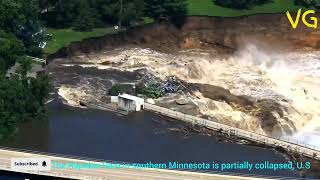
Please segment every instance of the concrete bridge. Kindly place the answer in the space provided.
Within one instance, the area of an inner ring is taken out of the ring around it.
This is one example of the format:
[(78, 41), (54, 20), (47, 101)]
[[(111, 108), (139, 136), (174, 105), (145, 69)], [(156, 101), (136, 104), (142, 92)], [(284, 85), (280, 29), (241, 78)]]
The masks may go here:
[[(116, 179), (120, 180), (129, 179), (138, 179), (142, 180), (149, 179), (188, 180), (196, 180), (200, 179), (211, 180), (237, 180), (274, 179), (292, 179), (294, 178), (271, 177), (237, 174), (216, 173), (210, 172), (211, 173), (190, 172), (178, 170), (152, 169), (121, 168), (116, 168), (108, 169), (104, 168), (90, 169), (83, 169), (79, 170), (75, 168), (53, 168), (53, 164), (84, 163), (97, 164), (101, 164), (101, 162), (107, 162), (102, 160), (96, 160), (84, 158), (58, 155), (38, 152), (0, 147), (0, 170), (17, 172), (31, 174), (47, 176), (56, 177), (67, 179), (86, 179), (90, 180), (107, 179)], [(49, 158), (51, 161), (51, 170), (47, 171), (39, 171), (17, 170), (11, 169), (11, 158)], [(122, 162), (109, 162), (107, 163), (116, 164), (125, 164)]]

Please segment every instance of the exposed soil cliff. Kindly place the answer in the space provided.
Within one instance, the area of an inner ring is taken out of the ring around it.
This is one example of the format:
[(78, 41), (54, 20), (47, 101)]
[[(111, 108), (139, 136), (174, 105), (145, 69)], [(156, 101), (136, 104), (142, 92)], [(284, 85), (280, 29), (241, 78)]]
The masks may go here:
[(76, 42), (66, 48), (64, 48), (55, 54), (49, 56), (49, 59), (60, 57), (66, 57), (81, 53), (87, 53), (99, 51), (126, 45), (137, 45), (163, 51), (175, 51), (179, 49), (198, 48), (203, 48), (207, 49), (212, 48), (224, 51), (233, 50), (239, 47), (245, 41), (255, 41), (255, 43), (272, 44), (273, 47), (277, 46), (280, 48), (297, 48), (306, 47), (319, 48), (320, 40), (320, 33), (310, 28), (306, 28), (301, 22), (297, 29), (293, 30), (285, 14), (266, 14), (231, 18), (209, 17), (189, 17), (183, 27), (180, 30), (167, 23), (156, 23), (132, 28), (124, 32), (99, 38), (90, 39), (80, 42)]

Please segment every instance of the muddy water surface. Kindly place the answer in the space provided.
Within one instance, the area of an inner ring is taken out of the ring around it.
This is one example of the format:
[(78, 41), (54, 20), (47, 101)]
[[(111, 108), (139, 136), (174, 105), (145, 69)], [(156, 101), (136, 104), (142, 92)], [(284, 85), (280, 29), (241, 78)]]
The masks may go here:
[[(34, 121), (23, 125), (17, 135), (2, 145), (12, 147), (61, 154), (109, 160), (132, 162), (143, 162), (166, 163), (175, 161), (189, 163), (210, 163), (214, 162), (219, 163), (227, 162), (248, 161), (252, 163), (256, 163), (265, 161), (283, 163), (289, 161), (285, 156), (270, 149), (265, 149), (218, 141), (215, 137), (192, 133), (187, 135), (184, 133), (168, 130), (175, 128), (179, 128), (185, 125), (165, 120), (154, 114), (149, 112), (136, 113), (121, 117), (108, 112), (73, 108), (53, 101), (49, 106), (49, 120), (44, 122)], [(236, 170), (233, 172), (279, 176), (291, 176), (298, 177), (298, 173), (284, 170), (278, 171), (272, 171), (262, 170), (249, 172), (247, 171)]]

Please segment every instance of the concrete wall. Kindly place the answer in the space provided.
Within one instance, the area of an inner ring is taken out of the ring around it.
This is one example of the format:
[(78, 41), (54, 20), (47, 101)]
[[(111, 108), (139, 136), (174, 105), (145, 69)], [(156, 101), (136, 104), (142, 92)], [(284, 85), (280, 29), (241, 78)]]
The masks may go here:
[(265, 135), (247, 131), (212, 121), (205, 119), (185, 114), (158, 106), (145, 103), (145, 108), (151, 111), (157, 112), (166, 116), (180, 120), (188, 123), (195, 124), (206, 127), (213, 130), (221, 130), (224, 132), (237, 136), (237, 137), (253, 141), (258, 143), (265, 144), (271, 147), (281, 147), (288, 151), (295, 151), (299, 153), (304, 156), (320, 160), (320, 148), (315, 146), (311, 146), (306, 144), (301, 144), (292, 140), (288, 138), (279, 138), (279, 139)]
[(118, 96), (111, 96), (111, 102), (114, 103), (118, 103), (119, 101), (119, 100)]
[(126, 99), (119, 97), (119, 108), (123, 109), (127, 111), (137, 111), (136, 108), (136, 103), (135, 101)]
[(144, 101), (137, 101), (136, 104), (136, 111), (140, 111), (144, 109)]
[(118, 98), (119, 102), (118, 103), (119, 108), (123, 109), (127, 111), (140, 111), (144, 109), (144, 101), (143, 99), (139, 100), (130, 100), (125, 98), (119, 97)]

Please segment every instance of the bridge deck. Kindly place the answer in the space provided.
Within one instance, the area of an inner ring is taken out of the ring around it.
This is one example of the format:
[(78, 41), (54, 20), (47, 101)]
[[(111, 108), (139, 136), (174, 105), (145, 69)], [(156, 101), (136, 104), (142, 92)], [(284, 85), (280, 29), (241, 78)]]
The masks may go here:
[[(65, 178), (80, 179), (90, 179), (94, 180), (103, 179), (116, 179), (120, 180), (125, 179), (138, 179), (142, 180), (147, 179), (168, 179), (177, 180), (181, 179), (186, 180), (196, 180), (200, 179), (213, 180), (222, 180), (229, 179), (227, 180), (246, 179), (262, 179), (262, 178), (234, 176), (227, 175), (211, 174), (190, 172), (159, 169), (124, 169), (126, 168), (118, 169), (84, 169), (80, 170), (68, 168), (63, 169), (52, 169), (49, 171), (15, 171), (18, 172), (57, 177)], [(66, 164), (70, 162), (73, 163), (100, 163), (102, 162), (91, 161), (60, 157), (49, 155), (43, 155), (34, 153), (30, 153), (14, 151), (10, 150), (0, 149), (0, 170), (12, 171), (11, 166), (11, 158), (50, 158), (52, 162), (62, 163)]]

